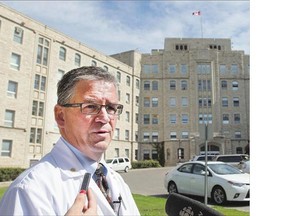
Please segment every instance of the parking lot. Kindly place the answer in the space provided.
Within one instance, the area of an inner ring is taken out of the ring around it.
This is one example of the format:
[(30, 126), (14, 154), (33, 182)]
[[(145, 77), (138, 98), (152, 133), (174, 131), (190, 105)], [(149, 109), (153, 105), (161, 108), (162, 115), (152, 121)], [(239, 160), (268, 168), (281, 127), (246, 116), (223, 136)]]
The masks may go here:
[[(165, 174), (173, 167), (164, 167), (162, 168), (155, 168), (139, 169), (131, 170), (130, 169), (128, 173), (123, 172), (119, 172), (120, 174), (129, 186), (133, 194), (139, 194), (148, 196), (152, 196), (167, 197), (169, 193), (165, 190), (164, 185), (164, 178)], [(249, 202), (230, 202), (225, 205), (225, 207), (230, 208), (236, 209), (241, 211), (245, 211), (249, 212), (250, 210)], [(196, 197), (192, 197), (202, 202), (204, 202), (204, 198)]]

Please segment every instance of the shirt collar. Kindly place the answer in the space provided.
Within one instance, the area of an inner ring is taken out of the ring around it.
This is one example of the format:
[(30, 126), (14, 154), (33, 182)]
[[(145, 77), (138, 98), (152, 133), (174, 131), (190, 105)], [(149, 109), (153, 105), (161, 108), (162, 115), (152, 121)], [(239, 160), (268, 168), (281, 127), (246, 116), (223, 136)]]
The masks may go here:
[(73, 146), (62, 137), (60, 138), (67, 147), (72, 151), (79, 161), (84, 168), (86, 170), (90, 173), (94, 173), (99, 163), (91, 159), (86, 156), (76, 148)]

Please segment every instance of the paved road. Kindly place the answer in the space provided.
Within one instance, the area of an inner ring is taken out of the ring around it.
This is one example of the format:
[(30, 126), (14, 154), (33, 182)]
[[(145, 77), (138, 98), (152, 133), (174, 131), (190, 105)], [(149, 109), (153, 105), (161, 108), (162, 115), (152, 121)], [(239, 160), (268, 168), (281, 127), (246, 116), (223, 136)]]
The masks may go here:
[[(167, 197), (168, 193), (164, 187), (164, 178), (165, 174), (173, 167), (164, 167), (162, 168), (157, 168), (139, 169), (131, 170), (130, 169), (128, 173), (123, 172), (119, 172), (125, 181), (129, 186), (133, 194), (139, 194), (149, 196), (156, 196)], [(249, 202), (230, 202), (224, 207), (230, 208), (237, 209), (241, 211), (245, 211), (249, 212), (250, 210)], [(204, 203), (204, 198), (194, 197), (193, 198), (198, 200)]]

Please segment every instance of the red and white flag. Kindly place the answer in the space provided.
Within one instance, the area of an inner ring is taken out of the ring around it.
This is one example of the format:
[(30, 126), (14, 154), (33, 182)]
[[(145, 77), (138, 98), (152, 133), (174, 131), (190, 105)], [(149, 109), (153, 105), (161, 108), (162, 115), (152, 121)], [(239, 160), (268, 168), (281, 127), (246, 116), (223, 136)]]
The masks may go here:
[(201, 16), (200, 11), (194, 11), (196, 12), (192, 12), (192, 15), (196, 16), (200, 16), (200, 14)]

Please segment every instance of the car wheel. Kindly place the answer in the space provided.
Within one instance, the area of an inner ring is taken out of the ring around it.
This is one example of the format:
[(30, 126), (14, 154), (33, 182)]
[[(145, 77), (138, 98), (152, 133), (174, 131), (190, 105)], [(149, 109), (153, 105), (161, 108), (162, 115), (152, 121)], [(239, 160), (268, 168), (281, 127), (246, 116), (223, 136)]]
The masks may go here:
[(126, 172), (128, 172), (129, 168), (127, 165), (124, 170)]
[(178, 193), (177, 187), (175, 183), (174, 182), (170, 182), (168, 186), (168, 190), (169, 194), (174, 193)]
[(220, 205), (224, 204), (226, 201), (226, 194), (223, 188), (219, 186), (217, 186), (213, 188), (211, 196), (213, 201), (217, 204)]

